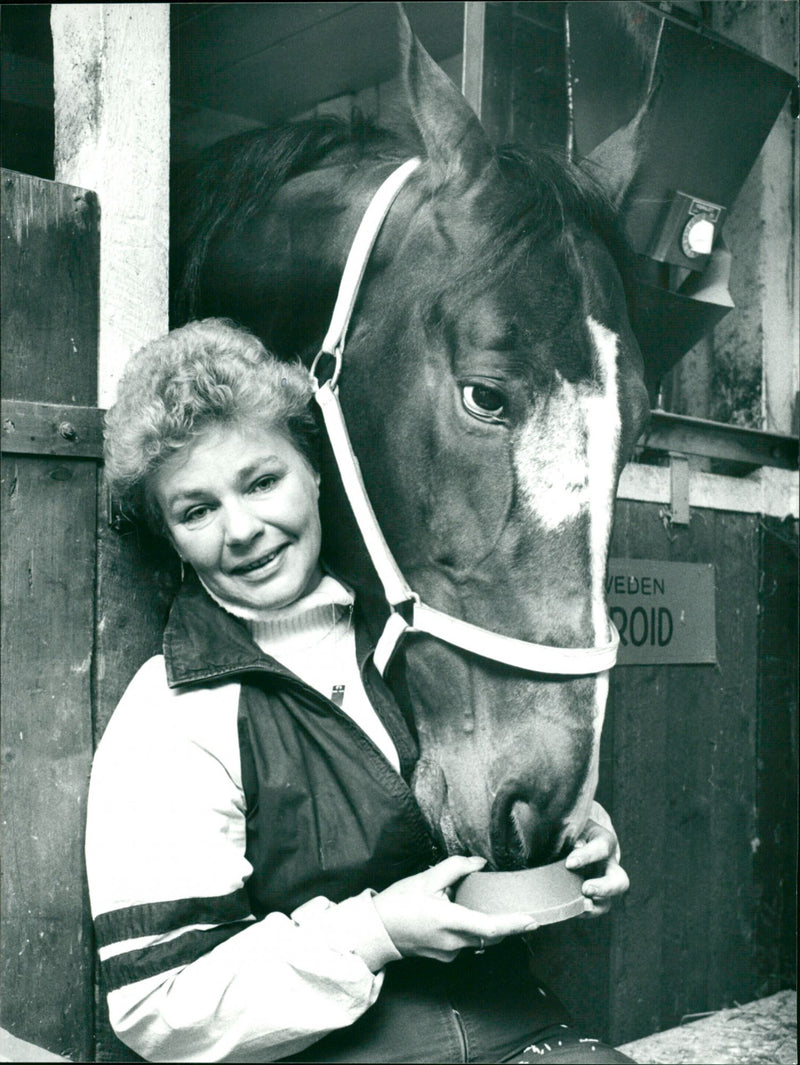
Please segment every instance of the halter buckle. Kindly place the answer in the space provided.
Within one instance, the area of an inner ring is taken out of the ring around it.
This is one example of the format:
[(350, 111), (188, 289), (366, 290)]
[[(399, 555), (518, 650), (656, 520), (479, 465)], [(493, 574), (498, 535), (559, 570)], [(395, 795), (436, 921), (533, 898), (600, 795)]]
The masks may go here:
[(312, 363), (309, 371), (315, 390), (319, 388), (321, 384), (317, 377), (316, 372), (318, 364), (324, 355), (334, 360), (334, 367), (332, 376), (327, 381), (332, 391), (336, 388), (342, 367), (342, 347), (338, 347), (332, 352), (322, 347), (315, 357)]

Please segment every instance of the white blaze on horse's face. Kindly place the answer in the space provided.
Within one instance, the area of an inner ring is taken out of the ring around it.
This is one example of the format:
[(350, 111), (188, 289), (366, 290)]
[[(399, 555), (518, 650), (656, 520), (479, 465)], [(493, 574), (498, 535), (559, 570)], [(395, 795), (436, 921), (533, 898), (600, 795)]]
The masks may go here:
[(619, 343), (617, 335), (590, 317), (586, 325), (594, 346), (594, 379), (573, 384), (556, 374), (556, 385), (550, 394), (538, 401), (518, 435), (514, 453), (514, 465), (521, 496), (537, 526), (548, 532), (557, 532), (585, 513), (589, 518), (592, 585), (592, 617), (597, 645), (607, 640), (607, 616), (604, 595), (604, 573), (613, 512), (615, 478), (621, 428), (617, 379), (617, 358)]
[[(513, 456), (520, 492), (533, 519), (544, 531), (557, 532), (584, 513), (588, 516), (592, 622), (596, 646), (607, 640), (608, 626), (604, 587), (606, 563), (612, 524), (617, 465), (621, 431), (618, 384), (619, 337), (589, 316), (586, 323), (594, 348), (595, 379), (574, 384), (559, 377), (557, 386), (538, 408), (533, 410), (522, 430)], [(589, 814), (598, 779), (599, 748), (608, 690), (608, 673), (596, 676), (594, 695), (594, 744), (587, 774), (570, 816), (565, 821), (558, 846), (576, 838)]]

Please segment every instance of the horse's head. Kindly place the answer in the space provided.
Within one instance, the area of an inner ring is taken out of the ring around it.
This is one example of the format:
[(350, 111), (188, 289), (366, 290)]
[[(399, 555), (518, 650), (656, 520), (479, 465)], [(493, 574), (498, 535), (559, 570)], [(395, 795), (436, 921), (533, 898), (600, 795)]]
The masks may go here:
[[(545, 156), (531, 162), (493, 151), (475, 116), (449, 81), (409, 36), (406, 67), (409, 96), (427, 158), (390, 214), (349, 340), (343, 394), (374, 505), (403, 572), (424, 601), (490, 630), (560, 647), (593, 647), (608, 640), (604, 581), (616, 486), (621, 468), (640, 432), (647, 409), (639, 351), (628, 323), (622, 281), (603, 233), (611, 233), (600, 198), (579, 174)], [(414, 783), (417, 797), (450, 852), (478, 852), (503, 868), (551, 858), (581, 828), (594, 792), (608, 674), (575, 678), (526, 674), (456, 650), (428, 636), (413, 636), (405, 643), (405, 670), (423, 748)]]
[[(604, 580), (617, 478), (648, 411), (640, 356), (627, 319), (623, 287), (610, 245), (612, 229), (602, 199), (576, 170), (545, 155), (531, 160), (495, 151), (463, 97), (421, 48), (403, 20), (406, 88), (424, 159), (398, 197), (375, 245), (351, 324), (340, 384), (341, 400), (375, 511), (407, 580), (426, 603), (485, 628), (535, 643), (590, 648), (608, 640)], [(552, 858), (581, 829), (593, 796), (608, 674), (574, 678), (525, 673), (458, 651), (427, 636), (411, 635), (398, 659), (412, 699), (422, 752), (413, 785), (421, 805), (449, 851), (483, 854), (498, 868), (532, 864)], [(225, 314), (250, 326), (282, 354), (314, 353), (324, 332), (347, 250), (370, 195), (398, 161), (420, 152), (419, 144), (404, 148), (383, 139), (330, 136), (327, 144), (305, 126), (265, 150), (258, 135), (247, 135), (238, 149), (223, 149), (204, 174), (186, 275), (202, 294), (194, 314)], [(329, 546), (335, 566), (368, 591), (373, 578), (332, 472), (323, 481)]]

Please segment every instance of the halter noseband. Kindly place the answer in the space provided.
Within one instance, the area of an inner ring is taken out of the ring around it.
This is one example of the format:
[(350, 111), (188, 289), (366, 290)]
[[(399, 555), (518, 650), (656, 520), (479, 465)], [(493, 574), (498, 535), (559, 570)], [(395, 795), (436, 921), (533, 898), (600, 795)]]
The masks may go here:
[[(468, 652), (530, 672), (569, 676), (597, 674), (612, 668), (616, 662), (619, 638), (616, 628), (609, 619), (609, 642), (599, 647), (585, 648), (565, 648), (538, 644), (500, 634), (451, 616), (425, 604), (406, 582), (385, 540), (368, 497), (358, 462), (353, 450), (337, 393), (347, 330), (367, 263), (385, 217), (403, 185), (422, 161), (415, 157), (394, 170), (375, 193), (361, 221), (348, 256), (328, 330), (310, 371), (315, 392), (346, 494), (391, 611), (374, 653), (376, 667), (383, 676), (402, 638), (409, 632), (424, 633)], [(323, 356), (332, 357), (335, 363), (333, 376), (322, 385), (317, 380), (316, 367)], [(410, 622), (397, 609), (406, 606)]]

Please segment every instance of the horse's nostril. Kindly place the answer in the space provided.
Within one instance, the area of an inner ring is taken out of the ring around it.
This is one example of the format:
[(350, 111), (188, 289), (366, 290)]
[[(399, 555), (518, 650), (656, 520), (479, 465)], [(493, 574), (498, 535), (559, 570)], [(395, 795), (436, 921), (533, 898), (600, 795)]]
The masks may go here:
[(518, 789), (509, 788), (498, 794), (493, 805), (491, 823), (491, 843), (493, 862), (498, 869), (519, 869), (527, 866), (530, 849), (530, 841), (535, 828), (535, 814), (531, 805)]
[(545, 815), (531, 791), (518, 783), (497, 794), (492, 810), (491, 825), (491, 843), (493, 864), (499, 869), (520, 869), (539, 864), (552, 859), (558, 830)]
[(516, 834), (523, 859), (526, 865), (535, 833), (538, 819), (534, 810), (528, 801), (518, 800), (511, 805), (510, 818), (512, 829)]

